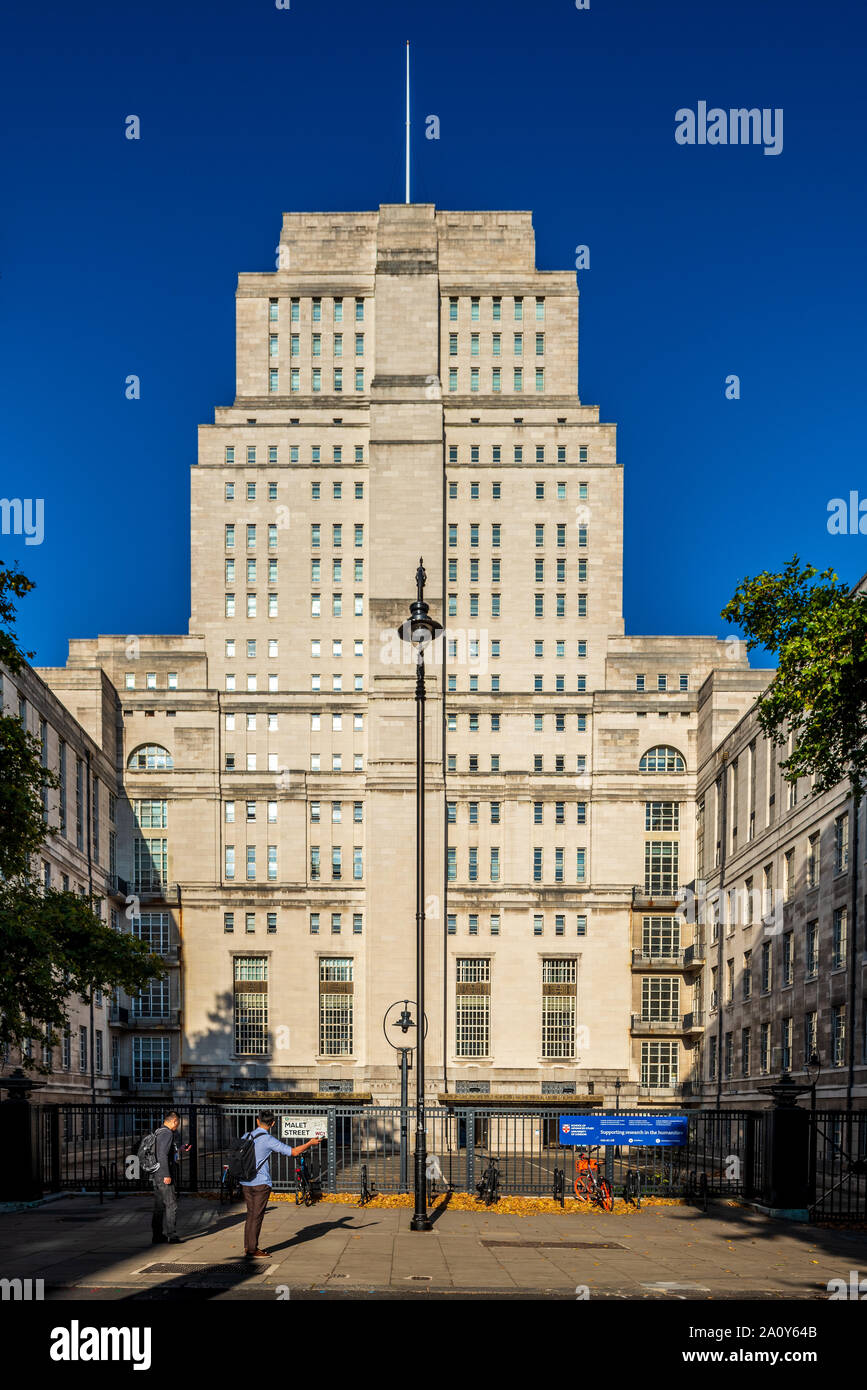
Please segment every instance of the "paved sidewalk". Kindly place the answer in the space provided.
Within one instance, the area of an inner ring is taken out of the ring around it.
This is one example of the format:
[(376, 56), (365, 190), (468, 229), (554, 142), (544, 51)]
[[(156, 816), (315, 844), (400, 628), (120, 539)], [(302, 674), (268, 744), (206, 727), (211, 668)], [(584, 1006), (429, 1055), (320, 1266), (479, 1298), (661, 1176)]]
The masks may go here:
[(187, 1197), (180, 1203), (179, 1245), (150, 1245), (150, 1200), (138, 1195), (106, 1200), (102, 1208), (94, 1197), (76, 1196), (24, 1212), (0, 1216), (1, 1277), (43, 1279), (48, 1298), (188, 1297), (195, 1288), (223, 1297), (331, 1296), (404, 1297), (412, 1294), (575, 1297), (578, 1286), (586, 1286), (590, 1297), (709, 1299), (718, 1298), (826, 1299), (829, 1278), (848, 1278), (850, 1269), (867, 1271), (867, 1231), (826, 1230), (773, 1221), (747, 1209), (719, 1202), (705, 1216), (689, 1206), (649, 1207), (627, 1215), (588, 1213), (520, 1217), (488, 1212), (441, 1211), (430, 1234), (410, 1231), (411, 1210), (366, 1208), (328, 1202), (309, 1209), (285, 1201), (269, 1205), (261, 1237), (272, 1258), (245, 1262), (242, 1251), (243, 1207), (222, 1208), (214, 1202)]

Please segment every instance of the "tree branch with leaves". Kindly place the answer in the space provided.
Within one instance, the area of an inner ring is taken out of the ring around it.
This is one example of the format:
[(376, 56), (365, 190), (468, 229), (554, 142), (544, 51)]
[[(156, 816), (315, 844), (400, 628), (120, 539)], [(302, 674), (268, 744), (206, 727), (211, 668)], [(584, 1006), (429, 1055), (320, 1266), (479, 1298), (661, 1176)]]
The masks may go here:
[[(17, 717), (0, 714), (0, 1045), (20, 1047), (38, 1030), (49, 1045), (57, 1041), (57, 1030), (67, 1027), (70, 996), (76, 993), (89, 997), (98, 988), (109, 993), (118, 987), (137, 995), (151, 979), (165, 975), (165, 964), (135, 937), (117, 932), (97, 918), (93, 899), (44, 887), (35, 871), (36, 857), (58, 832), (44, 818), (45, 793), (60, 784), (56, 774), (42, 764), (41, 742), (25, 731)], [(28, 655), (19, 649), (14, 631), (15, 601), (35, 587), (25, 576), (0, 566), (0, 665), (13, 676), (20, 673)], [(25, 1051), (21, 1064), (37, 1071), (48, 1070), (35, 1058), (28, 1058)]]
[(779, 764), (786, 780), (792, 783), (803, 777), (812, 777), (814, 795), (828, 790), (848, 779), (853, 796), (860, 797), (867, 781), (867, 597), (841, 581), (831, 568), (820, 573), (794, 556), (781, 573), (764, 572), (742, 581), (721, 616), (742, 630), (749, 650), (762, 646), (778, 657), (777, 673), (756, 704), (759, 724), (766, 736), (778, 747), (793, 739), (793, 751)]

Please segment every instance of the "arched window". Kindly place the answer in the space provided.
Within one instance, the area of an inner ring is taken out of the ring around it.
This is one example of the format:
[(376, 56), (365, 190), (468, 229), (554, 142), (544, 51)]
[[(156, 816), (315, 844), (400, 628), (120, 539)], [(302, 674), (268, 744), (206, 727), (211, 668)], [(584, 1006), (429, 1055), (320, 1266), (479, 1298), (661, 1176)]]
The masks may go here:
[(685, 773), (685, 760), (678, 750), (673, 747), (665, 745), (659, 745), (647, 750), (640, 760), (639, 771), (645, 773)]
[(164, 747), (157, 745), (142, 745), (131, 753), (128, 759), (127, 768), (131, 770), (164, 770), (173, 768), (173, 760), (171, 754)]

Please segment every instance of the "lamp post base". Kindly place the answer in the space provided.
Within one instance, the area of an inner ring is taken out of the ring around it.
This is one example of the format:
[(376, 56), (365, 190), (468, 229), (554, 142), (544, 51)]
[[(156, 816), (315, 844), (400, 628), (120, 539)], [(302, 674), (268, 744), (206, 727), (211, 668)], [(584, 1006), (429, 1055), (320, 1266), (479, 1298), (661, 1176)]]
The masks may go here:
[(426, 1194), (426, 1146), (424, 1129), (416, 1133), (416, 1145), (414, 1157), (414, 1176), (415, 1210), (409, 1226), (412, 1231), (432, 1231), (432, 1224), (427, 1213)]

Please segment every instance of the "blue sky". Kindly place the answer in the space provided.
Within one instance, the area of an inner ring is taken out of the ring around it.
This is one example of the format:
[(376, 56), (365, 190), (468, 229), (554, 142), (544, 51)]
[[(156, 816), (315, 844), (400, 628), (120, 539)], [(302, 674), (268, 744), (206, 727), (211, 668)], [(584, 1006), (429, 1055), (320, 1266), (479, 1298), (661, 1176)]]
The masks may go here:
[[(413, 197), (445, 208), (533, 209), (540, 269), (573, 267), (576, 245), (590, 246), (590, 268), (577, 272), (581, 296), (581, 397), (619, 425), (619, 454), (625, 470), (625, 618), (629, 633), (725, 633), (719, 611), (743, 575), (781, 566), (794, 552), (853, 581), (867, 569), (865, 537), (828, 535), (828, 500), (867, 488), (865, 461), (865, 17), (861, 4), (737, 0), (715, 7), (688, 0), (593, 0), (580, 12), (572, 1), (406, 4), (254, 0), (68, 6), (50, 1), (2, 17), (2, 173), (6, 207), (0, 223), (0, 404), (4, 419), (0, 496), (45, 498), (44, 544), (0, 535), (0, 559), (18, 563), (39, 585), (21, 607), (20, 636), (43, 665), (64, 662), (70, 635), (186, 631), (189, 609), (188, 480), (198, 425), (234, 396), (233, 294), (238, 271), (271, 269), (283, 210), (369, 209), (403, 197), (403, 44), (412, 39), (414, 78)], [(784, 145), (778, 157), (754, 147), (677, 145), (674, 112), (698, 105), (784, 109)], [(425, 140), (423, 116), (440, 116), (441, 140)], [(141, 117), (142, 139), (124, 139), (126, 115)], [(141, 377), (141, 400), (124, 399), (127, 375)], [(740, 376), (740, 400), (724, 398), (728, 375)]]

